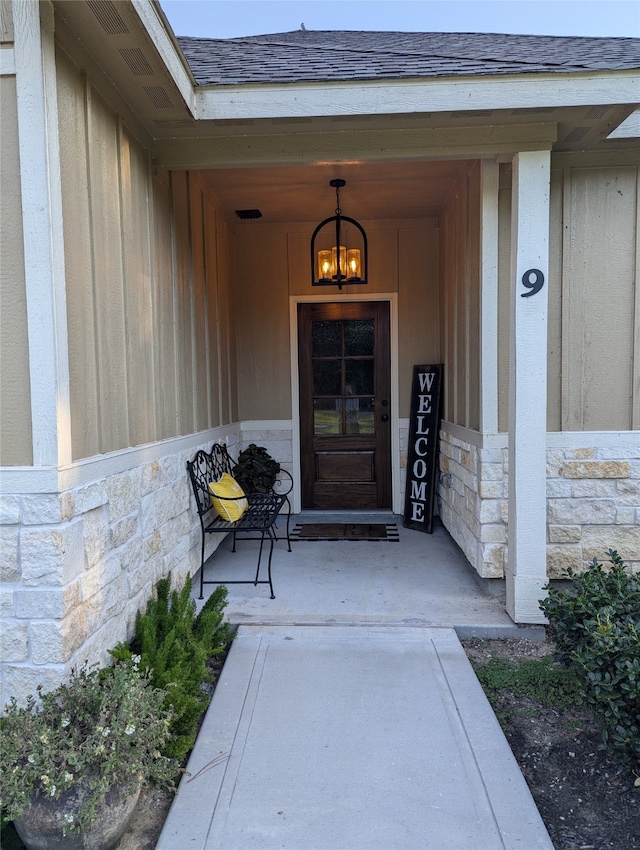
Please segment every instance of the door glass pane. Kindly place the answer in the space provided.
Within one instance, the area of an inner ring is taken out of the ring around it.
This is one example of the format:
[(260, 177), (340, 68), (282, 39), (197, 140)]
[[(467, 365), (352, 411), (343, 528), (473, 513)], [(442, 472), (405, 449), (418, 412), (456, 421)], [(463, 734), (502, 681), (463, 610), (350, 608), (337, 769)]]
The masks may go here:
[(347, 397), (345, 400), (345, 418), (346, 422), (345, 429), (346, 434), (358, 434), (373, 435), (375, 432), (374, 403), (374, 398), (353, 398)]
[(334, 360), (313, 360), (313, 390), (314, 396), (319, 395), (342, 395), (342, 389), (341, 381), (342, 379), (341, 360), (338, 359)]
[(374, 350), (374, 331), (373, 320), (346, 320), (344, 323), (344, 337), (345, 355), (358, 356), (373, 356)]
[(342, 398), (333, 398), (331, 399), (314, 399), (314, 435), (340, 435), (342, 432)]
[(369, 395), (374, 393), (374, 360), (345, 360), (345, 395)]
[(314, 357), (330, 357), (341, 356), (342, 352), (341, 331), (342, 321), (312, 321), (312, 353)]

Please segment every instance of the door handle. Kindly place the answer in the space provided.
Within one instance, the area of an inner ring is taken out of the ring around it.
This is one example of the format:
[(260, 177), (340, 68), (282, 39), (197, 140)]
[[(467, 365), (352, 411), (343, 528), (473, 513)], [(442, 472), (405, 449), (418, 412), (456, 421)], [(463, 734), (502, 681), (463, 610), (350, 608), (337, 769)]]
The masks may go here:
[(384, 422), (387, 422), (389, 418), (390, 417), (386, 414), (384, 414), (381, 416), (381, 420)]

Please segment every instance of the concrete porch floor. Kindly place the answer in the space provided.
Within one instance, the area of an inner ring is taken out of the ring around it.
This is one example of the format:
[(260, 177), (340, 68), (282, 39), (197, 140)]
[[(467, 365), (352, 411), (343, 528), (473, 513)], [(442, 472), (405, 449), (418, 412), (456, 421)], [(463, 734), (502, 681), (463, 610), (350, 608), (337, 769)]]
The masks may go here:
[[(545, 631), (540, 626), (517, 627), (505, 611), (504, 581), (479, 578), (437, 517), (432, 535), (402, 527), (402, 518), (388, 513), (332, 514), (311, 512), (291, 516), (291, 528), (302, 522), (326, 522), (338, 519), (343, 522), (396, 522), (400, 541), (293, 542), (290, 554), (283, 539), (275, 544), (272, 565), (275, 600), (270, 600), (268, 585), (228, 584), (227, 618), (234, 624), (363, 625), (446, 626), (455, 628), (459, 637), (497, 637), (515, 635), (542, 639)], [(205, 580), (244, 579), (254, 576), (258, 543), (239, 538), (235, 553), (231, 553), (231, 540), (225, 540), (205, 565)], [(196, 600), (199, 576), (195, 576), (193, 583)], [(262, 578), (266, 578), (266, 559), (263, 555)], [(212, 591), (213, 585), (205, 585), (205, 597)]]

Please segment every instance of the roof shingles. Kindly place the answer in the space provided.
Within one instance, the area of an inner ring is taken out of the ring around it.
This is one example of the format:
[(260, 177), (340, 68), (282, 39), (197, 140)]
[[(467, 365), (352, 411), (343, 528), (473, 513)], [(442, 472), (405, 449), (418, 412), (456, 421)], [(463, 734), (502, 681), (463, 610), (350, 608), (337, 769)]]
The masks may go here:
[(587, 38), (471, 33), (430, 33), (327, 31), (299, 30), (294, 32), (229, 39), (212, 39), (179, 37), (178, 41), (199, 86), (357, 80), (534, 73), (566, 73), (639, 69), (640, 65), (640, 38)]

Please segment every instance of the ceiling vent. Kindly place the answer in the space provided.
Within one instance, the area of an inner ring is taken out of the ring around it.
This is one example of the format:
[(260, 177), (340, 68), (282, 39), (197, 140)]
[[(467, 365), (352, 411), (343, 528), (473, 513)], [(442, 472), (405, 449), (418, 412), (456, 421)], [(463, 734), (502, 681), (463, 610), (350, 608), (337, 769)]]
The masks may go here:
[(147, 76), (154, 75), (154, 71), (144, 55), (139, 48), (120, 48), (119, 52), (130, 69), (135, 76)]
[(610, 105), (608, 105), (593, 107), (586, 113), (585, 118), (588, 120), (597, 120), (602, 118), (608, 113), (610, 109)]
[(166, 91), (162, 86), (143, 86), (144, 90), (156, 108), (173, 108), (174, 105)]
[(257, 219), (262, 217), (262, 212), (258, 209), (243, 209), (241, 210), (235, 210), (236, 215), (242, 220), (253, 219)]
[(94, 14), (101, 25), (105, 32), (111, 35), (116, 34), (127, 34), (129, 31), (125, 23), (111, 0), (87, 0), (87, 4)]
[(592, 128), (589, 127), (574, 127), (571, 131), (563, 140), (563, 142), (568, 143), (576, 143), (582, 141)]

